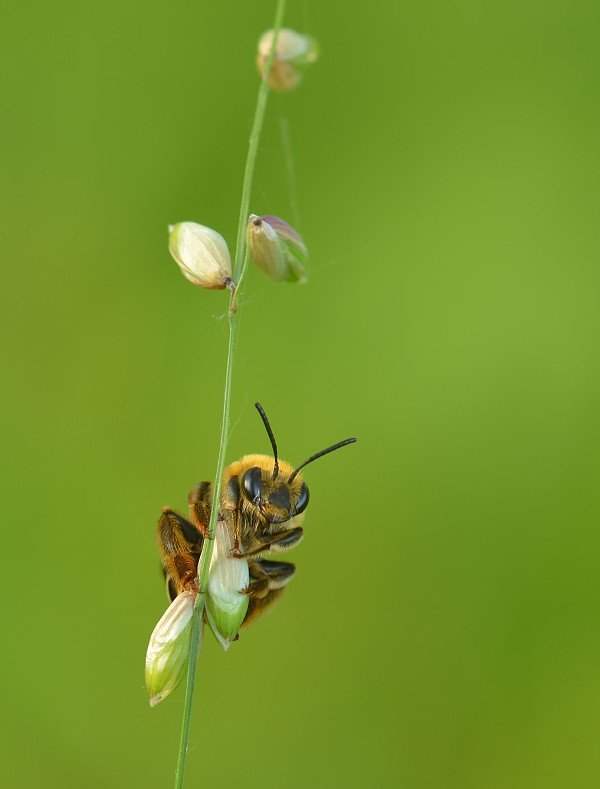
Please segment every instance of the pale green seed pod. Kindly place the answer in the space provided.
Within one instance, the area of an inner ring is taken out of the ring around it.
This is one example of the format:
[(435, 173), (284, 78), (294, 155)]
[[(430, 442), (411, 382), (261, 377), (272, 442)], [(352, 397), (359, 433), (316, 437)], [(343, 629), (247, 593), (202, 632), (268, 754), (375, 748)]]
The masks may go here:
[(249, 586), (249, 569), (247, 560), (229, 557), (233, 546), (231, 536), (225, 522), (220, 520), (216, 523), (215, 540), (209, 574), (206, 602), (206, 615), (212, 630), (222, 647), (227, 650), (235, 637), (245, 617), (249, 602), (248, 595), (241, 592)]
[(184, 222), (169, 226), (169, 250), (184, 276), (195, 285), (209, 289), (222, 289), (231, 285), (232, 268), (230, 255), (226, 241), (217, 231), (202, 225), (192, 222)]
[(250, 256), (260, 270), (275, 281), (305, 282), (307, 278), (306, 270), (303, 265), (307, 258), (307, 249), (301, 237), (295, 229), (279, 217), (272, 215), (259, 216), (252, 214), (249, 219), (248, 228)]
[(192, 616), (197, 593), (193, 591), (185, 591), (176, 597), (159, 621), (151, 635), (146, 655), (145, 670), (145, 683), (150, 705), (154, 706), (168, 696), (178, 684), (188, 659), (190, 642)]
[[(288, 28), (282, 28), (279, 34), (270, 72), (266, 76), (268, 82), (271, 88), (279, 92), (286, 92), (297, 86), (301, 80), (304, 70), (318, 59), (319, 50), (315, 40)], [(258, 46), (257, 66), (261, 75), (265, 76), (270, 53), (273, 41), (274, 31), (270, 30), (261, 36)]]

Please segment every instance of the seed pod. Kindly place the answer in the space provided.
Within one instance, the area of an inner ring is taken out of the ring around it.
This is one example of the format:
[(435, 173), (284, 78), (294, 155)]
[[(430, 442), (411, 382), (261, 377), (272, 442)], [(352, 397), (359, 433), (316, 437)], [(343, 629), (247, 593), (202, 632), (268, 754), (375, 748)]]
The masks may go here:
[(230, 552), (233, 547), (233, 543), (225, 522), (220, 520), (216, 523), (215, 540), (209, 574), (206, 602), (206, 612), (208, 621), (217, 639), (224, 649), (228, 649), (236, 635), (245, 617), (249, 602), (248, 595), (240, 592), (249, 585), (249, 570), (247, 560), (230, 558)]
[(259, 216), (252, 214), (249, 219), (248, 229), (250, 254), (253, 261), (263, 273), (276, 281), (305, 282), (307, 277), (303, 264), (307, 258), (307, 249), (301, 237), (295, 229), (279, 217), (271, 215)]
[(192, 222), (184, 222), (169, 226), (169, 250), (184, 276), (195, 285), (209, 289), (222, 289), (231, 285), (231, 277), (232, 271), (230, 254), (226, 242), (218, 232), (205, 226)]
[(180, 679), (187, 661), (189, 653), (191, 622), (197, 593), (193, 591), (185, 591), (176, 597), (159, 621), (151, 635), (146, 655), (145, 672), (145, 683), (150, 705), (155, 706), (173, 691)]
[(259, 41), (257, 63), (259, 71), (267, 80), (271, 88), (279, 92), (286, 92), (297, 86), (302, 78), (303, 71), (318, 59), (318, 46), (315, 40), (288, 28), (284, 28), (280, 30), (270, 72), (266, 75), (266, 70), (273, 41), (274, 31), (270, 30), (263, 34)]

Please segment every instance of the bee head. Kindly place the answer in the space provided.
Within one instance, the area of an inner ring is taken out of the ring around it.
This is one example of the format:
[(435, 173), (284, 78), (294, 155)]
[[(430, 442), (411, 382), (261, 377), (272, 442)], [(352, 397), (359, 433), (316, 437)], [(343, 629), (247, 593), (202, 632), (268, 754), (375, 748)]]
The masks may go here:
[(313, 455), (294, 469), (285, 463), (280, 466), (276, 441), (264, 409), (256, 402), (256, 407), (261, 417), (270, 440), (274, 455), (274, 463), (272, 472), (268, 467), (253, 466), (244, 473), (241, 482), (242, 493), (246, 500), (258, 508), (263, 518), (270, 523), (282, 523), (305, 511), (309, 501), (309, 489), (298, 472), (305, 466), (320, 457), (348, 444), (356, 442), (356, 438), (350, 438), (329, 447)]
[(263, 518), (270, 523), (282, 523), (297, 515), (301, 514), (307, 507), (309, 500), (309, 491), (307, 486), (300, 477), (296, 477), (291, 484), (288, 477), (280, 473), (274, 480), (270, 468), (254, 466), (246, 471), (241, 480), (241, 489), (243, 496), (259, 510)]

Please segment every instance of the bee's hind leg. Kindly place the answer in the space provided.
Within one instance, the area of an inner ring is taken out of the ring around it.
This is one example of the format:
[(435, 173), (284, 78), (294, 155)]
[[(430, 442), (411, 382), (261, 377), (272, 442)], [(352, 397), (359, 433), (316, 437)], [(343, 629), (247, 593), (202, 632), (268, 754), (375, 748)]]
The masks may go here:
[(157, 542), (163, 568), (167, 582), (167, 589), (171, 598), (187, 589), (197, 589), (197, 570), (198, 558), (202, 548), (203, 538), (198, 529), (191, 523), (170, 508), (164, 507), (157, 525)]
[(249, 562), (249, 568), (251, 583), (242, 591), (253, 598), (262, 599), (266, 597), (269, 591), (283, 588), (292, 578), (296, 569), (294, 564), (286, 562), (279, 562), (263, 559), (259, 559)]

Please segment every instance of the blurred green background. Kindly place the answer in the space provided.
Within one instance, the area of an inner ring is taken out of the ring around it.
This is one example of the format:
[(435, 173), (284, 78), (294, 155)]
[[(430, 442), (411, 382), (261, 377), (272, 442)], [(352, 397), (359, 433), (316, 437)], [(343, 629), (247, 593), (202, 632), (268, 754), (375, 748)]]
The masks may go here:
[[(312, 254), (308, 286), (275, 285), (253, 271), (243, 301), (229, 460), (269, 447), (252, 403), (265, 404), (285, 458), (294, 461), (352, 433), (360, 443), (306, 469), (312, 496), (303, 544), (289, 554), (299, 572), (277, 608), (226, 654), (207, 636), (199, 667), (187, 785), (219, 787), (398, 786), (410, 789), (515, 789), (600, 786), (599, 410), (600, 7), (596, 2), (320, 3), (289, 1), (286, 23), (319, 39), (323, 57), (294, 94), (270, 97), (251, 210), (294, 218), (279, 124), (283, 117), (291, 132), (302, 231)], [(274, 2), (5, 2), (1, 51), (3, 92), (2, 438), (3, 526), (2, 770), (6, 787), (164, 787), (172, 784), (183, 704), (183, 687), (152, 711), (144, 698), (143, 665), (148, 636), (166, 605), (153, 532), (162, 505), (185, 508), (187, 492), (199, 479), (211, 479), (216, 461), (226, 345), (225, 295), (191, 288), (166, 253), (167, 223), (194, 219), (220, 230), (233, 247), (247, 142), (258, 83), (254, 63), (256, 40), (272, 23)]]

